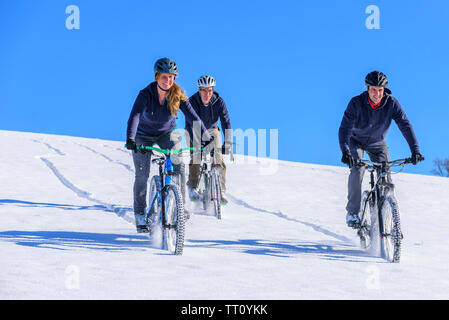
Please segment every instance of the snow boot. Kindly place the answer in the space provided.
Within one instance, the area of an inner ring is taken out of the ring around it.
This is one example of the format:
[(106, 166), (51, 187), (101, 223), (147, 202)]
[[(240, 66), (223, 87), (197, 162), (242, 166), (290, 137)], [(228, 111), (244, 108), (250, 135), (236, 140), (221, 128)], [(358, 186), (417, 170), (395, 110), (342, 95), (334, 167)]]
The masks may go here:
[(358, 215), (359, 214), (355, 214), (348, 212), (346, 216), (346, 222), (349, 228), (350, 227), (355, 229), (359, 228), (360, 224), (360, 221)]
[(188, 191), (190, 200), (193, 201), (198, 201), (200, 199), (200, 195), (196, 189), (189, 187), (188, 186)]
[(149, 231), (147, 225), (145, 221), (145, 214), (141, 213), (135, 213), (136, 231), (139, 233), (148, 233)]

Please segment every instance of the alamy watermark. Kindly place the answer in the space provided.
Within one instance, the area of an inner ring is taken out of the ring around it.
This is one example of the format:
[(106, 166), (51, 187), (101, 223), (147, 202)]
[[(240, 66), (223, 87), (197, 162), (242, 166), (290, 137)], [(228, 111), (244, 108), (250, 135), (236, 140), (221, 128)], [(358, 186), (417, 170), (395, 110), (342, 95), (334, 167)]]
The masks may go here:
[(365, 25), (367, 29), (380, 29), (380, 10), (378, 6), (374, 5), (368, 5), (365, 10), (365, 13), (370, 15), (366, 18), (365, 23)]
[(80, 267), (76, 265), (68, 265), (65, 270), (65, 272), (67, 275), (65, 282), (65, 288), (69, 290), (74, 290), (80, 289)]
[(69, 5), (68, 7), (67, 5), (65, 12), (70, 16), (67, 16), (65, 23), (66, 28), (69, 30), (79, 30), (80, 28), (80, 10), (78, 6), (74, 5)]
[(380, 271), (378, 267), (374, 265), (371, 265), (366, 268), (367, 277), (365, 283), (365, 287), (369, 290), (379, 290), (381, 289), (380, 282)]
[[(226, 142), (232, 141), (235, 148), (235, 153), (239, 155), (235, 159), (235, 164), (243, 164), (258, 165), (260, 175), (272, 175), (277, 173), (279, 156), (279, 129), (259, 129), (249, 128), (244, 130), (239, 128), (237, 129), (226, 129), (223, 133)], [(192, 131), (182, 129), (178, 129), (172, 134), (179, 136), (180, 134), (186, 137), (187, 145), (197, 148), (201, 146), (200, 140), (207, 141), (206, 132), (201, 136), (201, 123), (198, 121), (194, 121)], [(194, 153), (192, 159), (193, 163), (197, 164), (201, 163), (201, 153)], [(172, 159), (174, 164), (180, 163), (186, 160), (174, 157)], [(220, 148), (222, 146), (211, 142), (212, 147), (216, 147)], [(172, 140), (177, 140), (174, 135)], [(261, 161), (262, 157), (265, 160)]]

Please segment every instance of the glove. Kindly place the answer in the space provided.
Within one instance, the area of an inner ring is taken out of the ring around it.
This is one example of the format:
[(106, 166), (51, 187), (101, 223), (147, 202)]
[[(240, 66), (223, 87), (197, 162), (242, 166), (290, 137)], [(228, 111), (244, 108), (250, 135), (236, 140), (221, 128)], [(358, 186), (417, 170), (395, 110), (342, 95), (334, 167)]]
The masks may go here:
[(344, 151), (342, 157), (341, 162), (348, 165), (350, 168), (355, 165), (355, 161), (349, 150), (345, 150), (347, 151)]
[(132, 139), (127, 139), (125, 147), (127, 148), (125, 149), (131, 150), (135, 152), (137, 152), (137, 147), (136, 142)]
[(424, 160), (424, 157), (418, 152), (413, 152), (411, 158), (411, 162), (414, 166), (415, 165), (420, 162)]
[(214, 141), (214, 136), (211, 136), (209, 141), (202, 141), (201, 146), (202, 144), (202, 149), (206, 148), (206, 147)]
[(222, 147), (222, 154), (230, 154), (232, 150), (232, 144), (234, 143), (230, 142), (225, 142)]

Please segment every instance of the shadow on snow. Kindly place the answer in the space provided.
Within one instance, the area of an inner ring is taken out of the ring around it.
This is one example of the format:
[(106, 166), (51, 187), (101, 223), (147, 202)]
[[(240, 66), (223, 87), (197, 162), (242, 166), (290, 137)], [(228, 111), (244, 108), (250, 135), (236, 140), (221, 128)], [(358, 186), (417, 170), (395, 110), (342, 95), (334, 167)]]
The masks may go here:
[(0, 199), (0, 205), (10, 204), (14, 205), (18, 207), (29, 207), (54, 208), (66, 210), (72, 210), (76, 211), (83, 210), (99, 210), (107, 212), (113, 212), (118, 216), (128, 221), (129, 222), (134, 220), (126, 217), (126, 213), (134, 210), (130, 207), (126, 207), (120, 206), (107, 204), (87, 205), (80, 205), (60, 204), (56, 203), (34, 202), (21, 200), (11, 199)]
[(58, 231), (21, 231), (13, 230), (9, 231), (0, 232), (0, 241), (3, 240), (14, 242), (18, 245), (30, 247), (63, 250), (76, 249), (81, 248), (105, 251), (117, 251), (130, 250), (138, 248), (150, 248), (148, 236), (97, 233)]
[(361, 249), (355, 249), (350, 245), (341, 245), (335, 246), (322, 243), (305, 243), (283, 242), (276, 242), (264, 239), (239, 239), (237, 240), (187, 240), (186, 247), (216, 248), (226, 250), (236, 250), (246, 254), (265, 255), (279, 257), (290, 257), (297, 254), (311, 254), (319, 256), (323, 259), (330, 260), (336, 260), (358, 262), (365, 262), (367, 258), (375, 258), (365, 251)]

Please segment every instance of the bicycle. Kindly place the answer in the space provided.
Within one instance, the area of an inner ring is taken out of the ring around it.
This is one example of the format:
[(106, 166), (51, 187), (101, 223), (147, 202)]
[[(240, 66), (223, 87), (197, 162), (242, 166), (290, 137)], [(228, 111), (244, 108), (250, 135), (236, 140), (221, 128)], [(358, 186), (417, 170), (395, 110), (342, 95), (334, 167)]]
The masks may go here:
[[(366, 249), (370, 248), (374, 250), (378, 248), (377, 241), (380, 241), (380, 256), (390, 262), (398, 263), (400, 261), (401, 245), (403, 234), (401, 230), (398, 203), (394, 194), (394, 185), (390, 180), (390, 167), (401, 166), (412, 162), (409, 158), (387, 162), (375, 162), (368, 160), (361, 160), (354, 165), (366, 168), (370, 173), (370, 190), (366, 190), (362, 193), (360, 223), (357, 227), (357, 233), (360, 238), (362, 248)], [(377, 174), (375, 180), (374, 176), (374, 170)]]
[[(161, 239), (164, 248), (175, 255), (182, 255), (184, 246), (185, 224), (186, 219), (184, 211), (183, 197), (181, 193), (180, 184), (181, 181), (179, 175), (173, 171), (173, 164), (170, 155), (179, 154), (186, 150), (192, 150), (192, 148), (186, 148), (175, 150), (165, 149), (149, 146), (139, 145), (137, 148), (138, 152), (147, 151), (158, 151), (162, 155), (158, 155), (151, 159), (152, 163), (158, 164), (159, 170), (159, 174), (152, 177), (150, 182), (149, 199), (150, 206), (145, 216), (145, 221), (150, 237), (154, 237), (157, 233), (157, 228), (159, 228), (162, 234)], [(172, 182), (172, 178), (177, 181)]]
[(198, 191), (201, 197), (201, 201), (203, 205), (203, 210), (208, 211), (212, 202), (214, 205), (214, 214), (217, 219), (221, 219), (221, 190), (219, 173), (216, 169), (216, 165), (214, 161), (214, 148), (209, 152), (203, 152), (200, 167), (200, 177), (198, 187)]

